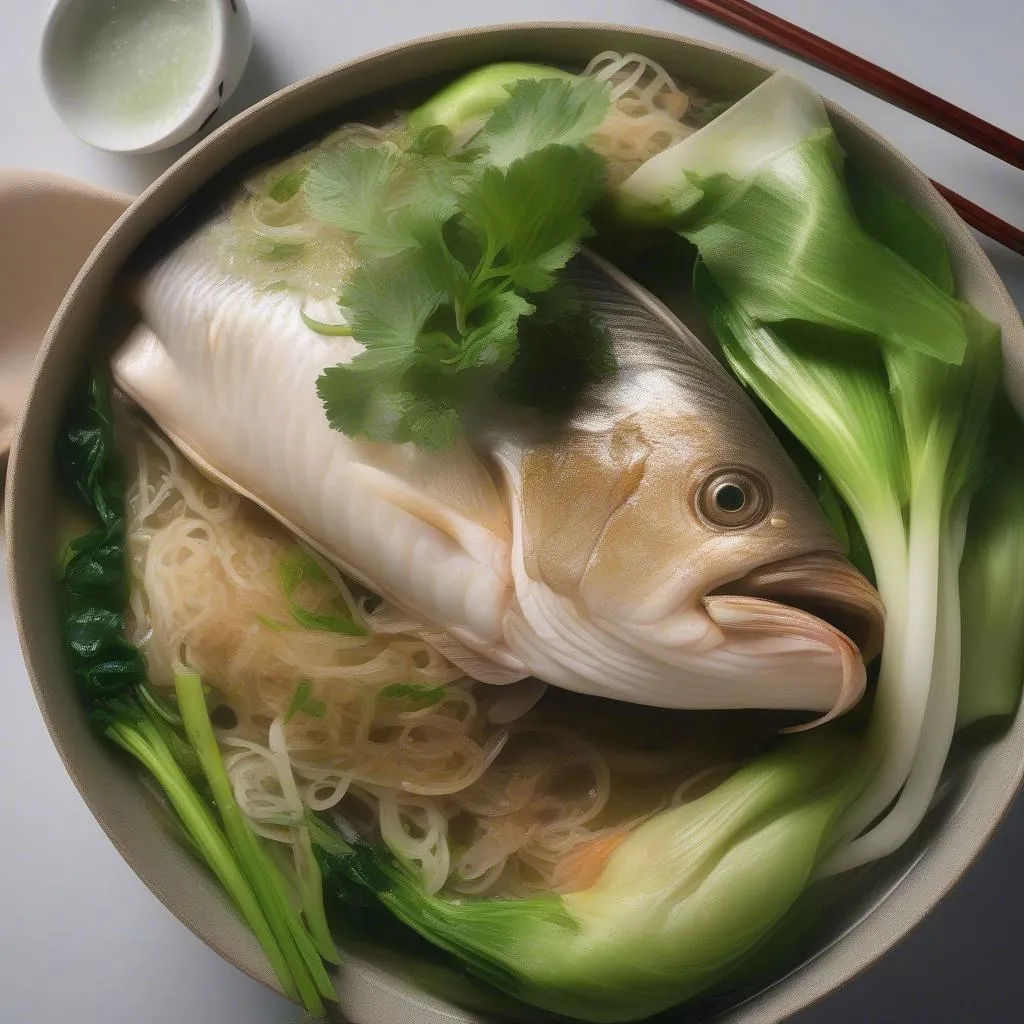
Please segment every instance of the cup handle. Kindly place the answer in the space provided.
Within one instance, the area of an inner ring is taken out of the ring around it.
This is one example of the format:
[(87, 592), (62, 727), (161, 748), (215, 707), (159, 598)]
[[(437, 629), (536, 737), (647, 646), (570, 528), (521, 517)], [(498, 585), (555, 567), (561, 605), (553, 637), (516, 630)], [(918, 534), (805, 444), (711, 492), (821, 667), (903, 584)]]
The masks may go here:
[(11, 443), (32, 377), (34, 361), (51, 321), (71, 283), (98, 242), (133, 201), (132, 197), (48, 172), (0, 168), (0, 474), (5, 469)]

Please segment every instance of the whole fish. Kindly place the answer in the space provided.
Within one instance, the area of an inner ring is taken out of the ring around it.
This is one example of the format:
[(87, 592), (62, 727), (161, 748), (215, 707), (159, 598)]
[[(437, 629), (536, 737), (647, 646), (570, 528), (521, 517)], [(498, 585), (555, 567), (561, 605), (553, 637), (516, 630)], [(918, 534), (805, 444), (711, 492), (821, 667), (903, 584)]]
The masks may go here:
[(378, 621), (417, 631), (472, 677), (500, 684), (532, 675), (566, 690), (671, 708), (773, 708), (838, 714), (857, 701), (865, 688), (865, 662), (880, 646), (883, 615), (875, 590), (847, 561), (811, 493), (746, 395), (699, 341), (654, 297), (608, 264), (585, 252), (574, 260), (568, 275), (607, 333), (617, 360), (617, 372), (593, 386), (570, 418), (553, 429), (480, 429), (440, 451), (349, 438), (329, 427), (314, 384), (325, 367), (350, 360), (363, 349), (353, 338), (323, 336), (305, 325), (297, 312), (305, 297), (287, 289), (268, 290), (211, 262), (200, 232), (147, 273), (137, 294), (142, 321), (112, 359), (115, 381), (199, 467), (256, 502), (346, 572), (386, 599)]

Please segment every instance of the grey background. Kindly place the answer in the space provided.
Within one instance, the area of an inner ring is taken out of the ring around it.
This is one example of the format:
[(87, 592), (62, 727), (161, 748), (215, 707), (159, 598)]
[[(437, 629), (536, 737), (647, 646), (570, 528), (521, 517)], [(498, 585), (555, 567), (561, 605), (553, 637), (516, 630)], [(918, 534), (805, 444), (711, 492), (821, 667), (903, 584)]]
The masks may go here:
[[(283, 1024), (300, 1019), (298, 1011), (240, 974), (190, 935), (146, 890), (105, 839), (69, 781), (46, 735), (22, 666), (5, 591), (0, 594), (0, 673), (5, 697), (0, 718), (0, 1020), (5, 1024), (130, 1024)], [(844, 990), (796, 1019), (796, 1024), (1018, 1023), (1024, 1015), (1024, 939), (1024, 804), (1018, 803), (981, 859), (941, 907), (899, 948)], [(661, 0), (250, 0), (256, 35), (254, 52), (241, 86), (224, 111), (226, 117), (285, 84), (371, 49), (439, 30), (512, 20), (599, 20), (643, 25), (710, 39), (795, 69), (801, 64)], [(1016, 134), (1024, 136), (1024, 1), (1010, 0), (760, 0), (762, 5), (930, 89)], [(91, 150), (66, 131), (48, 106), (38, 79), (36, 53), (46, 4), (41, 0), (0, 0), (0, 165), (49, 169), (134, 193), (147, 186), (180, 151), (128, 159)], [(803, 67), (805, 78), (889, 137), (931, 175), (1009, 220), (1024, 224), (1024, 174), (825, 74)], [(1021, 306), (1024, 302), (1024, 261), (993, 244), (986, 246)]]

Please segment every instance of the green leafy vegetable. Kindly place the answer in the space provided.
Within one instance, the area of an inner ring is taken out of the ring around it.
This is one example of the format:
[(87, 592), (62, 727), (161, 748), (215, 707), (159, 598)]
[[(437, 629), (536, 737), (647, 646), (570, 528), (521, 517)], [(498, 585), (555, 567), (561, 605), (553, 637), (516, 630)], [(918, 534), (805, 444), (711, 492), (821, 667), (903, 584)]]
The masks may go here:
[[(354, 336), (366, 349), (351, 362), (327, 368), (316, 385), (331, 426), (349, 435), (440, 449), (458, 433), (460, 409), (494, 386), (514, 400), (523, 400), (527, 376), (518, 372), (516, 386), (505, 388), (501, 379), (517, 361), (523, 327), (538, 312), (539, 295), (548, 292), (591, 228), (586, 215), (600, 194), (604, 179), (604, 162), (582, 144), (608, 111), (608, 87), (588, 80), (526, 80), (510, 85), (469, 152), (451, 152), (451, 135), (444, 126), (425, 126), (403, 152), (388, 146), (350, 147), (329, 153), (311, 169), (304, 189), (312, 215), (349, 233), (366, 258), (339, 297)], [(551, 318), (552, 303), (542, 331), (533, 332), (534, 341), (542, 336), (556, 363), (566, 351), (576, 374), (561, 374), (561, 393), (593, 367), (607, 365), (609, 349), (588, 318)], [(589, 333), (592, 358), (580, 358), (580, 339)]]
[(399, 700), (422, 707), (432, 706), (443, 700), (446, 692), (444, 686), (432, 686), (425, 684), (391, 684), (381, 689), (381, 697), (390, 700)]
[(535, 407), (544, 413), (556, 414), (569, 412), (587, 385), (615, 374), (617, 366), (609, 338), (593, 313), (579, 301), (571, 291), (558, 285), (535, 299), (537, 309), (535, 314), (521, 322), (518, 339), (518, 355), (497, 386), (499, 393), (517, 404)]
[[(231, 783), (224, 766), (207, 710), (201, 678), (192, 672), (175, 676), (175, 689), (186, 734), (197, 756), (232, 849), (262, 908), (270, 929), (292, 977), (303, 1005), (323, 1012), (323, 999), (336, 999), (333, 987), (321, 964), (321, 956), (300, 917), (290, 903), (285, 880), (255, 834), (235, 800)], [(331, 948), (331, 959), (337, 963), (337, 953)]]
[[(862, 770), (853, 778), (840, 833), (851, 842), (832, 857), (825, 870), (840, 871), (883, 855), (904, 842), (929, 806), (953, 731), (960, 656), (957, 574), (967, 507), (978, 482), (999, 370), (998, 330), (952, 295), (952, 279), (943, 236), (908, 204), (855, 169), (848, 171), (820, 99), (800, 84), (778, 75), (701, 132), (650, 161), (619, 188), (618, 214), (646, 225), (660, 221), (684, 235), (699, 250), (695, 289), (730, 366), (809, 450), (856, 517), (870, 552), (888, 617), (879, 682)], [(899, 797), (892, 811), (866, 833), (861, 834)]]
[(597, 884), (581, 892), (519, 900), (490, 899), (456, 900), (425, 892), (416, 872), (385, 850), (317, 828), (312, 835), (325, 863), (325, 883), (351, 905), (368, 892), (418, 933), (456, 957), (471, 974), (542, 1009), (587, 1021), (614, 1022), (644, 1018), (704, 991), (723, 979), (770, 935), (805, 888), (826, 847), (826, 837), (842, 800), (841, 781), (851, 753), (849, 743), (835, 734), (791, 741), (742, 769), (707, 795), (674, 810), (663, 811), (637, 829), (614, 851)]
[(1024, 683), (1024, 459), (1024, 426), (1005, 398), (999, 402), (993, 436), (996, 442), (986, 477), (970, 510), (966, 545), (960, 571), (960, 591), (963, 620), (962, 675), (957, 712), (957, 725), (961, 728), (990, 717), (1011, 714), (1016, 710)]
[[(286, 882), (268, 858), (235, 802), (210, 725), (204, 689), (198, 676), (183, 677), (178, 684), (178, 709), (172, 708), (149, 689), (144, 658), (125, 636), (124, 612), (129, 594), (123, 478), (115, 447), (113, 418), (106, 381), (91, 374), (73, 396), (58, 441), (58, 464), (63, 480), (83, 498), (100, 525), (72, 542), (64, 556), (60, 583), (62, 628), (65, 649), (90, 721), (106, 738), (138, 761), (156, 780), (177, 817), (188, 845), (202, 858), (228, 894), (262, 946), (285, 991), (315, 1013), (323, 1013), (324, 1000), (337, 998), (319, 957), (337, 961), (333, 946), (314, 945), (300, 918), (289, 908)], [(215, 799), (211, 808), (204, 794), (208, 785)]]

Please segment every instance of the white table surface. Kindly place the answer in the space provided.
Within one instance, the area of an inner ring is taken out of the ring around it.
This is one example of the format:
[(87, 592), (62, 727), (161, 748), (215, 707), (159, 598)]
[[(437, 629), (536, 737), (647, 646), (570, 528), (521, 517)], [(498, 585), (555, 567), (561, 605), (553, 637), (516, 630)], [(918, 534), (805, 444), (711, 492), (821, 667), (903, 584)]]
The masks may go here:
[[(243, 976), (196, 940), (147, 891), (106, 840), (69, 781), (49, 741), (26, 680), (5, 591), (0, 594), (0, 669), (5, 695), (0, 723), (0, 1021), (4, 1024), (282, 1024), (300, 1019), (296, 1009)], [(904, 944), (845, 990), (799, 1017), (798, 1024), (967, 1024), (1009, 1024), (1020, 1020), (1024, 993), (1020, 923), (1024, 918), (1024, 809), (1019, 803), (979, 862), (940, 909)], [(223, 113), (227, 117), (277, 88), (368, 50), (438, 30), (515, 20), (597, 20), (649, 26), (713, 40), (795, 69), (802, 65), (662, 0), (250, 0), (256, 39), (246, 77)], [(826, 36), (1011, 131), (1024, 137), (1024, 0), (762, 0), (760, 5)], [(0, 0), (0, 165), (44, 168), (137, 193), (168, 165), (178, 152), (132, 158), (94, 151), (68, 134), (46, 102), (35, 64), (45, 0)], [(930, 174), (1003, 217), (1024, 224), (1024, 174), (821, 72), (804, 67), (805, 78), (887, 135)], [(1024, 302), (1024, 260), (992, 244), (987, 247), (1021, 306)]]

